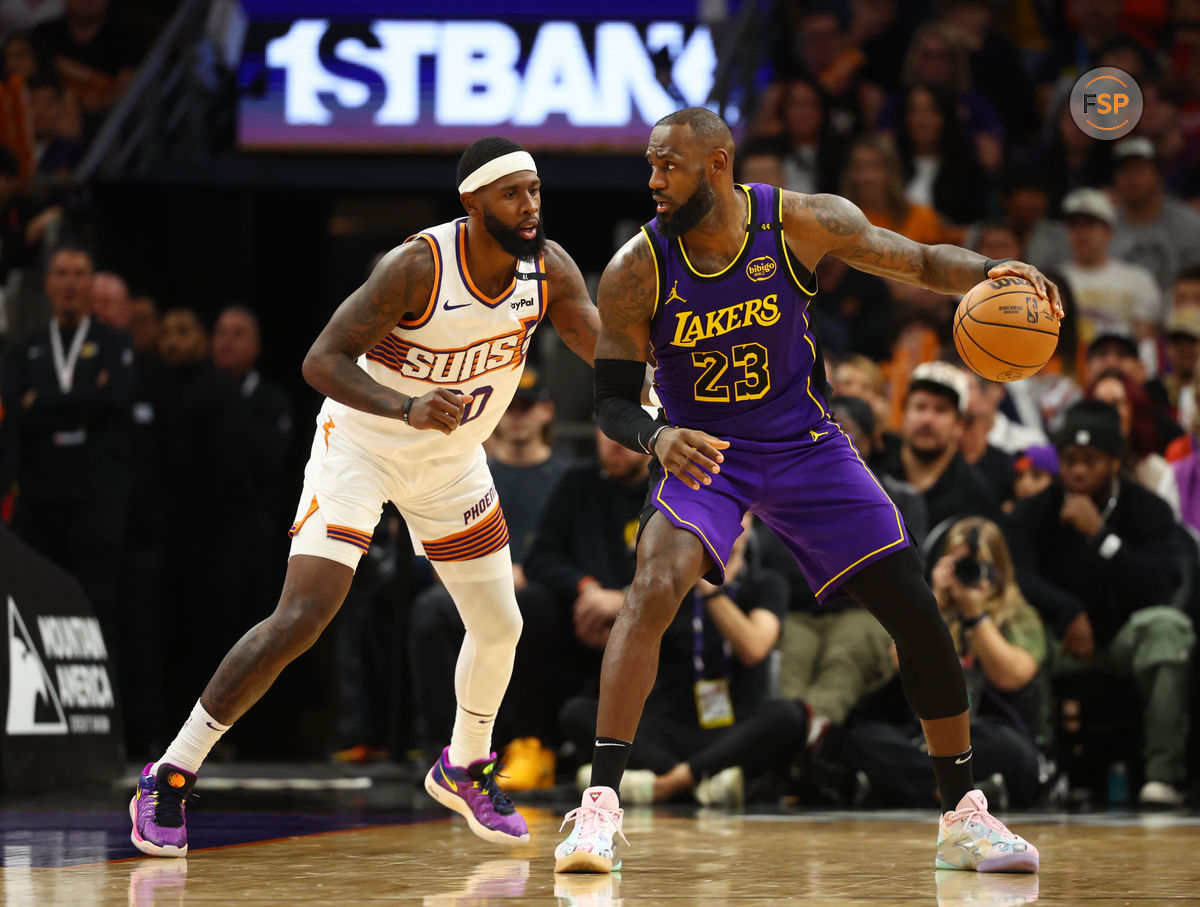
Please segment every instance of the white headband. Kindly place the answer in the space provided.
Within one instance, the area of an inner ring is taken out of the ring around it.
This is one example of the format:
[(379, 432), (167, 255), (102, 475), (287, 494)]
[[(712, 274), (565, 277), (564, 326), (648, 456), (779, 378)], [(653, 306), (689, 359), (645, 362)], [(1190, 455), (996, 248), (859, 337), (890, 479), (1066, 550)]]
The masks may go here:
[(528, 152), (521, 150), (502, 155), (487, 162), (468, 175), (457, 187), (460, 193), (471, 192), (496, 180), (513, 173), (526, 170), (537, 172), (533, 158)]

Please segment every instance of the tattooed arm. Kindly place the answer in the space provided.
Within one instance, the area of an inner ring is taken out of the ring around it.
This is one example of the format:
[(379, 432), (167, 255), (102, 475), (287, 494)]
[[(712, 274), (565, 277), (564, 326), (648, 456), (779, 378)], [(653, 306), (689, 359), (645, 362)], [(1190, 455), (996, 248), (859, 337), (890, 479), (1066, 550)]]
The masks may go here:
[(548, 315), (565, 344), (589, 365), (593, 365), (597, 338), (600, 332), (600, 319), (576, 262), (556, 243), (550, 240), (546, 246), (545, 261), (548, 278), (547, 294), (549, 299)]
[[(357, 363), (357, 359), (384, 338), (401, 319), (417, 317), (429, 306), (435, 279), (435, 264), (432, 252), (426, 240), (412, 240), (390, 251), (379, 263), (365, 282), (339, 306), (306, 355), (302, 369), (305, 380), (317, 391), (347, 406), (376, 415), (400, 419), (410, 398), (373, 380)], [(408, 414), (408, 423), (418, 429), (434, 429), (448, 434), (456, 428), (470, 396), (455, 394), (442, 387), (415, 399)]]
[(828, 194), (810, 195), (784, 191), (784, 229), (789, 247), (811, 271), (824, 254), (831, 254), (860, 270), (942, 293), (963, 293), (987, 278), (1011, 275), (1025, 278), (1053, 305), (1060, 318), (1064, 315), (1057, 287), (1034, 267), (1024, 262), (1010, 261), (986, 271), (986, 257), (967, 249), (949, 244), (928, 245), (915, 242), (897, 233), (872, 225), (856, 205), (842, 197)]
[(605, 268), (598, 287), (597, 299), (601, 326), (595, 354), (597, 358), (622, 359), (648, 362), (650, 353), (650, 322), (654, 312), (657, 281), (652, 251), (644, 234), (639, 232), (620, 249)]

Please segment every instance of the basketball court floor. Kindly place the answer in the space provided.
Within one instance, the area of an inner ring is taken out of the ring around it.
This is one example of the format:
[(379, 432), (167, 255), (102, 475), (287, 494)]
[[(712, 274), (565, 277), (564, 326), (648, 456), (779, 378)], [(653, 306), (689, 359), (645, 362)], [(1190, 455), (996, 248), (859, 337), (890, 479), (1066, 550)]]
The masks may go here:
[(1041, 848), (1043, 870), (1038, 876), (1004, 876), (933, 870), (936, 821), (930, 814), (904, 812), (778, 811), (746, 814), (672, 808), (626, 810), (625, 866), (614, 876), (554, 875), (552, 853), (566, 801), (523, 805), (533, 841), (513, 850), (496, 849), (473, 836), (462, 821), (433, 804), (412, 780), (346, 771), (305, 774), (288, 765), (254, 778), (254, 766), (242, 766), (236, 776), (207, 773), (189, 810), (190, 853), (184, 860), (141, 857), (129, 842), (128, 798), (132, 784), (84, 800), (30, 796), (0, 801), (0, 904), (19, 905), (353, 903), (610, 905), (929, 904), (1200, 904), (1200, 816), (1115, 813), (1005, 815), (1011, 825)]

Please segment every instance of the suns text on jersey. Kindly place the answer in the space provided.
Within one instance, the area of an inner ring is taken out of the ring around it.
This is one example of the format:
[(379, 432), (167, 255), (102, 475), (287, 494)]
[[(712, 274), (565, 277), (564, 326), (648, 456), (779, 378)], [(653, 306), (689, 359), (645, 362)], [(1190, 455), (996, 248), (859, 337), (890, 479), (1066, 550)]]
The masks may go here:
[(699, 341), (723, 335), (738, 328), (753, 325), (770, 326), (780, 319), (780, 311), (777, 305), (778, 294), (769, 294), (762, 298), (751, 299), (708, 312), (696, 313), (692, 311), (674, 312), (676, 327), (671, 342), (675, 346), (692, 347)]
[(430, 349), (408, 340), (400, 340), (394, 335), (389, 335), (366, 354), (367, 358), (379, 362), (406, 377), (431, 383), (452, 385), (468, 382), (486, 373), (516, 365), (523, 361), (531, 335), (527, 327), (507, 334), (479, 341), (468, 347), (453, 349)]

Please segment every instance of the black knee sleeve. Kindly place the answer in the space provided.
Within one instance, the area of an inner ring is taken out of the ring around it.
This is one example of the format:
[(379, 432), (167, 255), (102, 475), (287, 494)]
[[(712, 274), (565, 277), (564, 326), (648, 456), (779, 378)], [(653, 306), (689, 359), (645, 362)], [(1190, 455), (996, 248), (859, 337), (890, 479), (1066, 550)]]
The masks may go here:
[(907, 548), (868, 566), (845, 582), (844, 589), (870, 612), (891, 635), (897, 647), (902, 685), (908, 702), (918, 717), (928, 720), (954, 716), (968, 709), (967, 694), (961, 666), (947, 627), (938, 610), (936, 600), (923, 576), (919, 560), (912, 548)]

